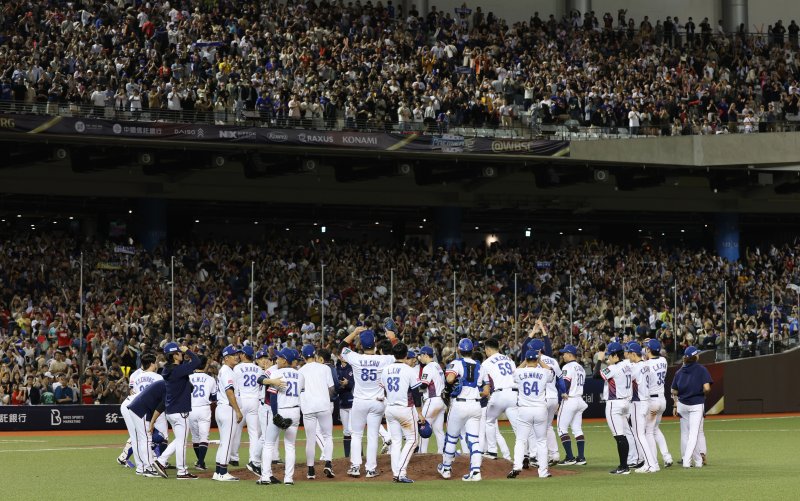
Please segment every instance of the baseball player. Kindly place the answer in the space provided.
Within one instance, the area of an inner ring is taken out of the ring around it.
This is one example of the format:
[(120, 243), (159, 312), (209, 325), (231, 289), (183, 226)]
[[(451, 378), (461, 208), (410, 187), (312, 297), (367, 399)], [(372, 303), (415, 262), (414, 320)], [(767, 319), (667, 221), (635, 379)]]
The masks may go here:
[[(445, 439), (444, 422), (446, 407), (441, 396), (445, 386), (444, 373), (439, 365), (435, 360), (433, 347), (423, 346), (418, 357), (419, 361), (423, 366), (420, 381), (423, 388), (423, 403), (421, 414), (431, 426), (436, 438), (437, 448), (437, 453), (442, 455)], [(429, 438), (420, 438), (420, 453), (427, 453)]]
[(188, 421), (192, 439), (193, 448), (197, 458), (195, 468), (202, 471), (207, 470), (205, 459), (208, 448), (209, 433), (211, 422), (211, 403), (217, 400), (217, 383), (215, 379), (205, 372), (208, 360), (201, 355), (201, 365), (189, 379), (193, 386), (192, 397), (192, 409)]
[(227, 345), (222, 352), (222, 364), (217, 378), (218, 390), (218, 401), (215, 413), (215, 417), (219, 431), (220, 441), (216, 456), (216, 466), (212, 480), (221, 481), (236, 481), (240, 479), (228, 473), (228, 469), (236, 426), (243, 420), (243, 415), (236, 397), (236, 376), (233, 369), (238, 364), (240, 350), (232, 345)]
[[(529, 344), (528, 350), (533, 350), (540, 353), (540, 360), (554, 371), (555, 376), (555, 380), (547, 384), (546, 391), (546, 397), (548, 413), (547, 443), (549, 463), (555, 464), (559, 461), (560, 455), (558, 445), (552, 423), (558, 408), (558, 399), (560, 394), (563, 398), (566, 394), (566, 389), (559, 364), (556, 360), (546, 354), (547, 347), (544, 341), (540, 339), (533, 339)], [(531, 454), (536, 448), (536, 440), (532, 433), (529, 447)], [(546, 337), (547, 335), (543, 323), (539, 320), (537, 324)]]
[[(261, 458), (272, 458), (274, 454), (274, 449), (277, 448), (281, 430), (284, 430), (285, 464), (284, 485), (294, 485), (293, 479), (295, 459), (295, 444), (300, 418), (300, 395), (304, 390), (304, 376), (291, 365), (296, 362), (294, 350), (284, 348), (279, 352), (277, 362), (278, 369), (270, 370), (260, 377), (262, 385), (266, 379), (281, 379), (285, 382), (286, 386), (282, 391), (273, 386), (269, 387), (270, 397), (270, 402), (273, 418), (265, 430), (264, 447)], [(257, 485), (269, 485), (275, 483), (280, 483), (272, 474), (272, 464), (265, 459), (262, 464), (262, 471), (261, 478), (257, 481)]]
[(258, 420), (259, 399), (261, 391), (261, 387), (257, 382), (258, 377), (264, 373), (253, 361), (254, 357), (254, 349), (249, 345), (243, 347), (239, 355), (240, 361), (234, 368), (236, 397), (244, 419), (234, 428), (234, 437), (231, 449), (230, 465), (238, 466), (239, 450), (243, 428), (246, 423), (249, 443), (247, 469), (253, 473), (258, 474), (257, 469), (260, 458), (260, 451), (256, 451), (260, 445), (260, 430)]
[[(163, 379), (160, 374), (156, 373), (157, 367), (154, 354), (146, 353), (141, 356), (141, 367), (135, 371), (129, 378), (129, 393), (125, 400), (120, 404), (120, 412), (130, 431), (132, 428), (132, 420), (130, 426), (128, 424), (129, 419), (133, 419), (127, 409), (128, 406), (138, 393), (142, 391), (153, 382)], [(135, 437), (129, 433), (129, 437), (120, 455), (117, 459), (118, 464), (124, 466), (128, 466), (128, 460), (131, 456), (133, 452), (133, 444)], [(138, 462), (135, 467), (137, 474), (142, 474), (142, 469), (138, 467)], [(162, 417), (163, 430), (166, 434), (166, 422)]]
[[(373, 331), (362, 326), (357, 328), (344, 339), (341, 345), (341, 356), (352, 366), (354, 375), (354, 398), (350, 418), (350, 425), (352, 438), (351, 465), (347, 473), (350, 477), (360, 477), (362, 442), (365, 426), (367, 431), (366, 478), (378, 477), (377, 461), (379, 430), (386, 406), (382, 400), (383, 392), (379, 385), (379, 377), (382, 369), (396, 360), (392, 355), (375, 355), (375, 336)], [(359, 354), (351, 350), (349, 345), (357, 335), (365, 353)], [(395, 338), (394, 333), (387, 330), (387, 336), (391, 339)]]
[(469, 450), (470, 458), (470, 471), (462, 477), (462, 481), (480, 481), (482, 452), (479, 448), (481, 411), (479, 382), (481, 365), (472, 358), (473, 344), (469, 338), (462, 338), (457, 345), (458, 358), (449, 364), (445, 373), (445, 393), (453, 403), (448, 416), (442, 462), (438, 465), (437, 470), (443, 478), (447, 479), (451, 478), (451, 468), (460, 434), (464, 433)]
[(397, 483), (414, 483), (407, 476), (407, 468), (411, 457), (419, 441), (418, 424), (425, 422), (425, 418), (420, 415), (419, 404), (419, 393), (415, 391), (420, 385), (417, 371), (412, 368), (411, 363), (415, 357), (408, 358), (409, 353), (405, 344), (399, 342), (394, 348), (395, 362), (384, 368), (381, 375), (381, 385), (385, 392), (386, 398), (386, 407), (385, 414), (392, 441), (391, 454), (391, 465), (393, 476), (393, 481)]
[[(329, 410), (332, 417), (335, 410), (335, 403), (337, 399), (336, 386), (336, 382), (338, 378), (338, 374), (335, 367), (330, 350), (322, 348), (316, 353), (316, 361), (324, 366), (330, 371), (332, 380), (334, 381), (334, 387), (329, 399)], [(320, 460), (326, 460), (323, 456), (323, 452), (325, 448), (324, 442), (324, 438), (321, 432), (321, 428), (317, 426), (317, 432), (315, 436), (317, 446), (318, 446), (321, 452), (320, 456)], [(333, 423), (333, 419), (331, 416), (331, 423)], [(332, 428), (331, 430), (331, 441), (332, 439)], [(330, 473), (333, 474), (332, 467)]]
[(649, 339), (646, 343), (646, 362), (650, 368), (651, 375), (649, 389), (649, 412), (647, 416), (646, 431), (647, 442), (654, 455), (660, 449), (665, 468), (672, 466), (673, 461), (664, 436), (660, 429), (660, 423), (666, 407), (666, 400), (664, 390), (668, 364), (666, 360), (660, 356), (661, 344), (657, 339)]
[(704, 464), (699, 441), (700, 434), (702, 429), (705, 410), (705, 397), (709, 393), (713, 381), (708, 370), (698, 362), (700, 350), (692, 345), (685, 349), (683, 357), (683, 365), (676, 373), (671, 386), (672, 398), (677, 401), (673, 410), (673, 414), (680, 417), (681, 439), (681, 452), (683, 468), (702, 468)]
[[(627, 420), (628, 425), (625, 429), (625, 435), (629, 445), (629, 452), (627, 460), (629, 469), (634, 470), (641, 468), (645, 464), (643, 454), (640, 459), (640, 450), (636, 443), (636, 439), (632, 430), (632, 422), (631, 415), (633, 411), (633, 405), (631, 404), (629, 408), (629, 412)], [(622, 345), (623, 346), (625, 359), (620, 363), (632, 366), (630, 367), (633, 372), (633, 367), (630, 358), (630, 353), (628, 350), (628, 346), (630, 342), (623, 342)], [(633, 391), (631, 391), (631, 398), (632, 400)]]
[(337, 377), (337, 401), (339, 408), (339, 414), (343, 432), (343, 444), (345, 457), (350, 457), (351, 449), (351, 440), (350, 417), (351, 409), (353, 404), (354, 376), (352, 366), (350, 366), (344, 358), (339, 357), (336, 365)]
[(617, 342), (610, 342), (607, 348), (606, 354), (608, 367), (601, 371), (601, 376), (605, 381), (607, 397), (606, 406), (606, 418), (610, 429), (616, 441), (619, 458), (619, 466), (609, 473), (626, 475), (630, 473), (628, 462), (629, 443), (625, 435), (625, 430), (628, 426), (628, 419), (632, 386), (632, 371), (629, 364), (624, 363), (624, 351), (622, 345)]
[(168, 459), (174, 452), (176, 456), (177, 480), (191, 480), (199, 478), (188, 471), (186, 463), (186, 441), (189, 430), (187, 418), (192, 409), (191, 405), (192, 385), (189, 380), (190, 375), (200, 366), (200, 359), (185, 346), (179, 346), (175, 342), (164, 345), (164, 352), (167, 358), (167, 363), (162, 371), (162, 376), (166, 384), (165, 411), (167, 420), (173, 429), (174, 439), (153, 463), (157, 471), (166, 478), (166, 464)]
[(332, 435), (333, 423), (330, 399), (335, 391), (333, 378), (329, 367), (317, 361), (314, 345), (305, 345), (302, 349), (302, 355), (306, 363), (299, 370), (303, 377), (305, 390), (300, 394), (300, 406), (303, 417), (304, 429), (306, 437), (306, 451), (307, 479), (315, 479), (315, 437), (320, 433), (323, 445), (322, 454), (325, 465), (323, 472), (327, 478), (335, 477), (332, 468), (333, 442)]
[[(563, 362), (562, 373), (566, 389), (567, 397), (562, 399), (557, 416), (557, 429), (567, 456), (557, 465), (587, 465), (584, 453), (585, 447), (585, 442), (582, 430), (582, 416), (588, 405), (582, 397), (585, 380), (585, 370), (577, 361), (577, 348), (571, 344), (567, 344), (558, 352), (562, 354)], [(577, 449), (577, 457), (573, 455), (573, 451), (569, 433), (570, 429), (575, 438)]]
[[(481, 428), (485, 435), (484, 457), (496, 460), (498, 444), (497, 436), (499, 430), (497, 420), (501, 414), (506, 413), (510, 420), (514, 419), (513, 415), (516, 411), (517, 393), (514, 382), (514, 372), (516, 365), (511, 359), (499, 352), (499, 343), (497, 339), (491, 338), (484, 343), (485, 353), (487, 357), (481, 365), (480, 383), (483, 388), (482, 397), (488, 397), (488, 403), (485, 409), (486, 415), (486, 426)], [(504, 455), (510, 455), (506, 444)]]
[(516, 416), (511, 422), (515, 429), (514, 467), (506, 478), (516, 478), (522, 470), (526, 447), (529, 443), (529, 438), (532, 432), (536, 440), (536, 448), (529, 451), (535, 454), (539, 478), (547, 478), (551, 476), (549, 472), (547, 442), (547, 428), (553, 427), (548, 420), (549, 414), (547, 407), (547, 385), (555, 379), (555, 372), (542, 361), (542, 356), (537, 350), (529, 350), (525, 355), (525, 365), (515, 370), (513, 377), (518, 389)]
[(638, 342), (630, 342), (627, 346), (628, 357), (632, 370), (632, 392), (630, 417), (631, 421), (632, 432), (639, 457), (644, 459), (645, 464), (634, 471), (638, 473), (653, 473), (659, 471), (657, 459), (654, 452), (650, 448), (646, 436), (646, 423), (649, 410), (649, 390), (651, 374), (649, 365), (642, 358), (642, 349)]
[(148, 477), (154, 477), (162, 475), (153, 467), (151, 453), (151, 441), (149, 429), (150, 417), (159, 409), (163, 409), (166, 385), (163, 379), (156, 379), (136, 395), (129, 403), (126, 409), (129, 415), (125, 421), (132, 439), (133, 456), (136, 463), (136, 473)]

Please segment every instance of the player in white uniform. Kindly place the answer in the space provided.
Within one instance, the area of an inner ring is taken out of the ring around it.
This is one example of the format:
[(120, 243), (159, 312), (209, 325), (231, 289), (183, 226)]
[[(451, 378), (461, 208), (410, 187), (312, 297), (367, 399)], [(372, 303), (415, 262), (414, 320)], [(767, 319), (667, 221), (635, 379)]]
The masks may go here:
[(470, 471), (461, 478), (465, 481), (480, 481), (482, 453), (479, 442), (480, 438), (480, 429), (481, 413), (479, 381), (481, 364), (472, 359), (473, 343), (469, 338), (462, 338), (457, 345), (457, 350), (460, 357), (449, 364), (445, 373), (445, 394), (453, 402), (448, 415), (442, 463), (438, 465), (437, 470), (443, 478), (448, 479), (452, 477), (451, 468), (459, 438), (464, 433), (470, 457)]
[[(443, 452), (445, 438), (444, 427), (444, 422), (446, 407), (441, 396), (445, 386), (444, 373), (439, 364), (435, 361), (433, 348), (429, 346), (423, 346), (417, 359), (424, 365), (420, 379), (421, 384), (424, 388), (422, 396), (423, 402), (421, 414), (431, 426), (436, 439), (438, 455)], [(421, 438), (419, 449), (421, 453), (427, 453), (429, 438)]]
[[(142, 391), (153, 382), (163, 379), (156, 371), (157, 367), (155, 355), (148, 353), (141, 356), (141, 368), (137, 369), (129, 378), (129, 394), (120, 406), (120, 412), (127, 425), (130, 420), (135, 419), (135, 416), (131, 416), (127, 408), (129, 403)], [(117, 460), (120, 465), (128, 466), (128, 459), (131, 455), (133, 450), (132, 439), (130, 436)], [(167, 426), (166, 419), (161, 415), (156, 422), (156, 428), (166, 439), (167, 433)], [(134, 466), (138, 475), (141, 474), (144, 470), (138, 464)], [(150, 449), (151, 464), (154, 456)], [(131, 425), (128, 429), (133, 429)]]
[[(380, 371), (395, 360), (392, 355), (375, 355), (375, 337), (373, 332), (363, 327), (358, 327), (342, 341), (341, 355), (353, 369), (355, 383), (353, 394), (354, 398), (350, 416), (351, 442), (351, 466), (347, 473), (351, 477), (360, 477), (362, 443), (365, 426), (367, 431), (366, 470), (366, 478), (378, 477), (377, 461), (379, 429), (385, 410), (383, 399), (383, 392), (379, 385)], [(365, 354), (359, 354), (351, 350), (349, 345), (358, 336)], [(387, 330), (387, 337), (394, 339), (394, 333)]]
[(260, 445), (260, 431), (258, 417), (259, 399), (261, 392), (261, 387), (256, 380), (264, 373), (253, 361), (255, 353), (252, 347), (248, 345), (243, 347), (240, 354), (240, 362), (234, 368), (236, 396), (243, 418), (234, 429), (234, 437), (231, 449), (231, 456), (230, 465), (238, 465), (240, 443), (244, 425), (247, 425), (249, 443), (247, 469), (255, 474), (259, 474), (257, 470), (260, 459), (260, 454), (257, 450)]
[(385, 416), (391, 436), (391, 465), (394, 483), (414, 483), (407, 476), (407, 468), (412, 455), (419, 442), (418, 424), (425, 421), (415, 403), (419, 401), (419, 394), (415, 391), (420, 385), (417, 371), (410, 366), (412, 359), (408, 358), (409, 353), (405, 344), (399, 343), (393, 347), (394, 356), (396, 361), (383, 369), (380, 380), (386, 396), (385, 400), (386, 404)]
[[(510, 459), (510, 453), (504, 439), (499, 434), (498, 419), (504, 412), (512, 423), (515, 418), (517, 398), (517, 389), (514, 382), (514, 372), (516, 365), (511, 359), (499, 352), (499, 342), (494, 338), (489, 338), (484, 344), (485, 353), (487, 357), (481, 365), (480, 383), (483, 389), (482, 397), (488, 397), (488, 403), (485, 409), (486, 417), (485, 426), (481, 430), (485, 437), (485, 447), (482, 448), (484, 457), (497, 460), (497, 456), (498, 444), (506, 459)], [(502, 442), (497, 441), (499, 435)]]
[(516, 416), (512, 423), (515, 429), (514, 467), (506, 478), (514, 478), (518, 476), (522, 469), (526, 448), (529, 442), (529, 438), (532, 432), (536, 439), (536, 448), (529, 451), (535, 454), (539, 478), (550, 478), (548, 461), (547, 438), (547, 428), (552, 426), (548, 420), (547, 399), (547, 385), (555, 379), (554, 371), (541, 360), (542, 356), (537, 350), (530, 350), (526, 352), (524, 366), (516, 369), (513, 378), (518, 388), (518, 395)]
[(613, 474), (629, 474), (630, 470), (627, 463), (629, 443), (625, 435), (628, 422), (632, 384), (632, 371), (629, 363), (625, 363), (623, 346), (617, 342), (610, 342), (607, 348), (606, 354), (608, 367), (600, 372), (606, 384), (607, 399), (606, 404), (606, 416), (609, 427), (616, 441), (619, 458), (619, 466), (609, 473)]
[(236, 396), (236, 388), (235, 384), (236, 376), (233, 369), (238, 363), (240, 350), (232, 345), (227, 345), (222, 352), (223, 363), (218, 374), (218, 400), (215, 415), (220, 437), (220, 442), (216, 457), (216, 469), (212, 479), (219, 481), (236, 481), (240, 479), (228, 473), (228, 469), (236, 426), (243, 420), (243, 414), (239, 406)]
[[(585, 442), (582, 430), (582, 416), (588, 405), (583, 398), (583, 392), (585, 380), (585, 370), (577, 361), (577, 348), (571, 344), (567, 344), (559, 351), (562, 355), (564, 363), (562, 373), (567, 391), (567, 397), (562, 399), (558, 412), (557, 425), (559, 435), (567, 457), (557, 464), (561, 465), (586, 465), (584, 453)], [(572, 446), (569, 433), (570, 429), (575, 438), (577, 446), (577, 457), (573, 455)]]
[(665, 388), (665, 382), (668, 364), (666, 360), (660, 356), (661, 344), (657, 339), (651, 339), (646, 342), (646, 362), (650, 368), (651, 376), (649, 390), (649, 412), (647, 416), (646, 433), (647, 441), (654, 455), (660, 450), (666, 468), (672, 466), (673, 461), (664, 436), (660, 429), (660, 423), (666, 407)]
[[(529, 349), (539, 352), (540, 360), (554, 371), (555, 379), (547, 384), (546, 389), (546, 398), (548, 414), (547, 438), (548, 458), (550, 463), (556, 464), (559, 460), (560, 456), (558, 444), (553, 426), (553, 419), (558, 409), (558, 399), (560, 394), (563, 397), (566, 393), (560, 366), (555, 359), (543, 353), (545, 345), (543, 341), (539, 339), (534, 339), (529, 345)], [(529, 454), (536, 450), (536, 439), (532, 432), (529, 443)], [(536, 322), (547, 336), (547, 334), (541, 321)], [(532, 466), (537, 466), (535, 462)]]
[(644, 458), (645, 464), (637, 469), (636, 473), (653, 473), (659, 471), (658, 463), (655, 453), (651, 450), (646, 437), (646, 424), (649, 411), (649, 390), (651, 375), (649, 366), (642, 358), (642, 349), (638, 342), (630, 342), (627, 346), (628, 358), (632, 368), (631, 425), (639, 458)]
[[(629, 452), (627, 460), (629, 469), (634, 470), (644, 466), (645, 461), (643, 455), (640, 459), (640, 450), (636, 443), (636, 440), (633, 431), (632, 419), (631, 418), (633, 411), (633, 406), (631, 402), (627, 422), (628, 425), (625, 430), (625, 435), (629, 445)], [(630, 359), (630, 353), (628, 350), (628, 343), (622, 343), (624, 351), (625, 358), (621, 363), (630, 365), (632, 372), (633, 368)], [(633, 390), (631, 393), (631, 400), (633, 396)], [(632, 382), (633, 380), (633, 372), (632, 373)]]
[(296, 361), (295, 351), (284, 347), (278, 354), (277, 369), (267, 371), (262, 380), (273, 378), (281, 379), (285, 382), (286, 386), (283, 390), (279, 390), (273, 386), (269, 388), (270, 396), (270, 404), (273, 416), (272, 421), (268, 424), (265, 432), (262, 469), (261, 478), (257, 481), (257, 485), (270, 485), (277, 480), (272, 474), (272, 463), (265, 458), (272, 458), (274, 454), (274, 449), (278, 447), (281, 429), (284, 430), (285, 463), (284, 484), (294, 485), (293, 476), (296, 456), (295, 445), (300, 418), (300, 396), (304, 389), (304, 376), (291, 365)]
[(211, 402), (215, 402), (217, 398), (217, 383), (214, 377), (206, 373), (207, 359), (201, 356), (201, 365), (189, 379), (193, 386), (192, 399), (192, 410), (188, 419), (189, 428), (191, 433), (193, 447), (198, 461), (194, 465), (196, 469), (203, 471), (207, 469), (205, 462), (208, 447), (209, 433), (211, 422)]
[(322, 442), (322, 460), (325, 461), (324, 473), (326, 477), (331, 478), (335, 476), (332, 469), (333, 441), (332, 435), (333, 421), (331, 402), (331, 397), (335, 392), (334, 381), (330, 367), (318, 362), (316, 358), (316, 351), (313, 345), (305, 345), (302, 349), (302, 355), (306, 363), (298, 370), (304, 377), (305, 390), (300, 394), (300, 406), (303, 417), (304, 429), (306, 437), (306, 449), (307, 479), (315, 479), (314, 459), (315, 461), (316, 440), (310, 437), (320, 437)]

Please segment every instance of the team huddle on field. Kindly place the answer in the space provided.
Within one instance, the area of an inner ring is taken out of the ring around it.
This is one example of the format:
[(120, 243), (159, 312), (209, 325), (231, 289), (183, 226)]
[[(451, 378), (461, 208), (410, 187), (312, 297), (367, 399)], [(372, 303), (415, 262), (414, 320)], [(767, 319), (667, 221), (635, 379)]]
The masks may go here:
[[(324, 476), (334, 478), (333, 412), (337, 406), (342, 424), (344, 453), (351, 460), (346, 475), (360, 478), (363, 461), (366, 478), (378, 477), (379, 437), (391, 455), (392, 479), (399, 483), (413, 483), (406, 473), (415, 453), (427, 453), (429, 438), (434, 435), (441, 460), (436, 469), (445, 480), (451, 478), (454, 459), (459, 453), (468, 457), (469, 466), (463, 481), (481, 481), (481, 461), (503, 458), (514, 463), (507, 477), (517, 478), (523, 469), (536, 468), (539, 478), (549, 478), (551, 465), (587, 465), (582, 424), (585, 370), (577, 361), (577, 349), (569, 344), (559, 350), (563, 365), (547, 354), (551, 349), (545, 326), (539, 321), (521, 346), (518, 362), (500, 352), (500, 342), (493, 338), (483, 341), (480, 353), (468, 337), (457, 342), (457, 356), (443, 370), (432, 347), (424, 346), (415, 354), (395, 336), (396, 327), (390, 318), (384, 322), (385, 338), (378, 341), (373, 330), (357, 326), (341, 343), (336, 361), (330, 352), (306, 344), (300, 352), (286, 347), (270, 355), (269, 351), (229, 345), (223, 351), (216, 378), (208, 373), (216, 365), (173, 342), (163, 347), (167, 360), (159, 375), (154, 354), (143, 354), (140, 368), (130, 376), (130, 394), (121, 406), (130, 437), (117, 461), (134, 468), (139, 476), (168, 478), (169, 459), (175, 455), (177, 479), (197, 479), (187, 466), (186, 448), (190, 436), (196, 459), (193, 468), (205, 472), (213, 405), (219, 437), (212, 480), (237, 481), (227, 468), (238, 465), (241, 436), (246, 423), (249, 437), (247, 469), (259, 477), (258, 485), (294, 484), (295, 446), (301, 416), (305, 433), (306, 479), (316, 479), (316, 449), (319, 445)], [(609, 366), (601, 372), (605, 382), (606, 416), (620, 455), (620, 465), (610, 473), (652, 473), (660, 470), (656, 454), (660, 450), (666, 467), (673, 463), (659, 426), (666, 404), (664, 389), (667, 365), (657, 340), (646, 340), (644, 351), (639, 343), (610, 343), (606, 353)], [(687, 439), (682, 438), (683, 466), (702, 466), (699, 454), (706, 452), (702, 428), (702, 409), (685, 407)], [(499, 429), (498, 419), (505, 414), (514, 431), (513, 455)], [(552, 423), (557, 414), (557, 431), (566, 455), (562, 460)], [(273, 475), (273, 466), (283, 462), (283, 480)], [(279, 438), (284, 434), (284, 461), (279, 458)], [(672, 392), (678, 395), (677, 382), (697, 380), (676, 377)], [(168, 424), (173, 428), (174, 440), (168, 443)]]

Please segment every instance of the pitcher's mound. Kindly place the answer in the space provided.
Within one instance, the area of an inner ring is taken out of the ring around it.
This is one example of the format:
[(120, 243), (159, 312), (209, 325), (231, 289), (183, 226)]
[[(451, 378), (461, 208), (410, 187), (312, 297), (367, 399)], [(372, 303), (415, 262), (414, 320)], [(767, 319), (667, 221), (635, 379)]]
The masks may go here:
[[(378, 468), (380, 475), (375, 478), (366, 479), (364, 466), (361, 467), (361, 476), (357, 478), (347, 476), (346, 472), (349, 467), (349, 459), (341, 458), (333, 460), (333, 470), (336, 476), (332, 479), (326, 478), (323, 473), (324, 464), (318, 461), (315, 463), (316, 479), (310, 481), (306, 477), (307, 468), (305, 464), (299, 464), (295, 466), (294, 483), (311, 482), (392, 482), (390, 455), (386, 454), (378, 456)], [(441, 461), (441, 455), (435, 454), (415, 454), (412, 458), (408, 467), (408, 477), (414, 480), (437, 480), (446, 481), (437, 473), (437, 466)], [(512, 468), (512, 463), (503, 459), (491, 460), (484, 458), (481, 469), (482, 479), (505, 479)], [(464, 455), (456, 458), (452, 468), (452, 476), (451, 481), (460, 481), (462, 476), (468, 472), (468, 461)], [(231, 474), (239, 477), (241, 481), (254, 481), (259, 478), (247, 470), (242, 468), (230, 469)], [(550, 472), (553, 477), (579, 473), (575, 470), (559, 467), (551, 467)], [(272, 474), (283, 482), (284, 479), (284, 465), (273, 465)], [(536, 478), (538, 473), (536, 469), (523, 470), (518, 478)], [(213, 471), (198, 473), (201, 478), (211, 478)]]

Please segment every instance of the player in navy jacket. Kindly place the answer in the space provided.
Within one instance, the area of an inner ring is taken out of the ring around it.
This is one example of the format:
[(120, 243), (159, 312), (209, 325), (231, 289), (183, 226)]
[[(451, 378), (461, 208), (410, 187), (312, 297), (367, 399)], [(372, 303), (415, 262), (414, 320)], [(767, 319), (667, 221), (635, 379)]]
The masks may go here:
[(340, 358), (336, 366), (336, 388), (340, 419), (342, 423), (343, 431), (343, 441), (345, 456), (350, 457), (351, 440), (350, 419), (350, 413), (353, 403), (354, 376), (352, 367), (344, 360)]
[(189, 377), (200, 365), (200, 359), (185, 346), (179, 346), (173, 342), (164, 345), (164, 352), (167, 358), (167, 364), (162, 371), (162, 375), (166, 384), (165, 406), (167, 419), (173, 429), (175, 439), (157, 459), (154, 465), (162, 476), (166, 476), (165, 464), (170, 456), (175, 452), (178, 472), (176, 479), (183, 480), (197, 479), (196, 475), (189, 473), (186, 464), (185, 446), (189, 430), (188, 417), (191, 410), (191, 394), (194, 389)]

